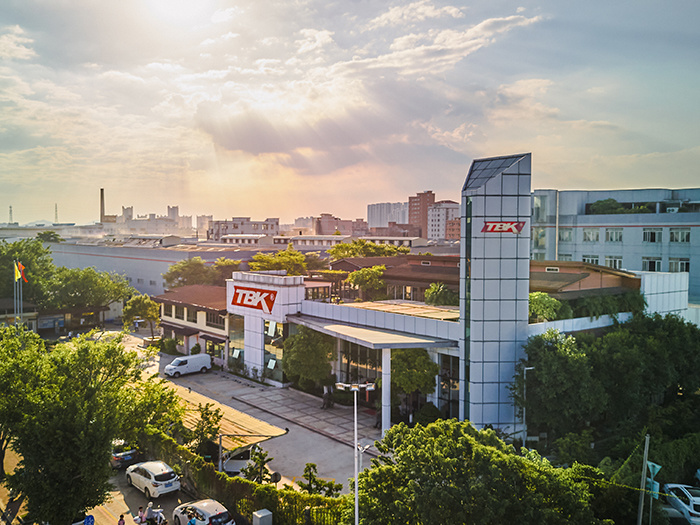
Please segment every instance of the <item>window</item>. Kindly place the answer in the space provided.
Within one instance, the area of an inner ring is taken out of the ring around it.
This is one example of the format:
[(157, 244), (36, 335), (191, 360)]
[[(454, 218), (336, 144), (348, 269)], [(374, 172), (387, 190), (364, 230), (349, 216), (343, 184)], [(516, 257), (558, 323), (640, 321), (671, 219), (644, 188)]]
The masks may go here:
[(217, 312), (206, 312), (206, 325), (211, 327), (218, 328), (225, 328), (225, 323), (224, 318)]
[(599, 234), (600, 232), (598, 228), (583, 228), (583, 242), (599, 242)]
[(642, 271), (657, 272), (661, 271), (661, 258), (649, 257), (642, 257)]
[(648, 243), (662, 243), (662, 228), (643, 228), (643, 242)]
[(572, 242), (573, 240), (573, 229), (571, 228), (560, 228), (559, 231), (559, 241), (562, 242)]
[(532, 228), (532, 245), (534, 249), (544, 249), (546, 246), (546, 236), (544, 228)]
[(533, 222), (544, 222), (546, 219), (546, 196), (538, 196), (536, 195), (532, 197), (533, 207), (532, 216)]
[(164, 304), (163, 307), (163, 316), (170, 317), (172, 317), (172, 305), (168, 304)]
[(531, 259), (536, 261), (545, 260), (545, 254), (540, 252), (541, 253), (532, 253), (531, 255)]
[(690, 243), (690, 228), (670, 228), (670, 242), (675, 243)]
[(605, 242), (622, 242), (623, 238), (623, 228), (606, 228), (605, 233)]
[(605, 259), (605, 266), (615, 269), (621, 269), (622, 267), (622, 257), (620, 256), (606, 256)]
[(690, 262), (688, 258), (669, 258), (669, 272), (684, 272), (688, 273), (690, 270)]
[(573, 259), (572, 254), (562, 254), (560, 253), (558, 257), (558, 260), (561, 261), (572, 261)]
[(149, 282), (150, 286), (154, 286), (156, 285), (156, 281), (154, 280), (150, 280)]
[(595, 255), (583, 255), (582, 260), (583, 262), (591, 264), (599, 264), (599, 257)]
[(144, 283), (144, 279), (141, 278), (137, 278), (137, 284), (142, 284)]
[(184, 306), (175, 305), (175, 313), (174, 318), (184, 320)]
[(197, 323), (197, 311), (195, 308), (189, 307), (187, 309), (187, 321), (191, 323)]

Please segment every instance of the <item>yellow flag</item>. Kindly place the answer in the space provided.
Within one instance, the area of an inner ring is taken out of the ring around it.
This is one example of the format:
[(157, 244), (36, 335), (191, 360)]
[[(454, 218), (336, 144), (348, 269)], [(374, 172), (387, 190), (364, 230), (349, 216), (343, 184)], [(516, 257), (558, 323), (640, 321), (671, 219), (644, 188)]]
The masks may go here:
[(15, 277), (15, 281), (19, 280), (21, 277), (21, 273), (17, 265), (17, 263), (14, 263), (14, 269)]

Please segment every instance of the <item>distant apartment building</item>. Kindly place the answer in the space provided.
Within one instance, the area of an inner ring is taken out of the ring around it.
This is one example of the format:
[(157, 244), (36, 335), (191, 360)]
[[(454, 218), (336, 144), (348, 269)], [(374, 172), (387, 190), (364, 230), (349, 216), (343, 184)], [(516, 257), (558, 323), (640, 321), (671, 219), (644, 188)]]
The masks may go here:
[(386, 227), (370, 227), (370, 235), (384, 237), (420, 237), (420, 227), (410, 224), (398, 224), (390, 221)]
[(389, 223), (404, 224), (408, 223), (408, 202), (398, 202), (392, 203), (386, 202), (382, 203), (369, 204), (367, 208), (367, 220), (369, 228), (378, 228), (387, 227)]
[(235, 234), (254, 235), (258, 234), (274, 236), (279, 234), (279, 218), (268, 218), (263, 221), (253, 221), (248, 217), (234, 217), (230, 220), (213, 220), (209, 222), (209, 227), (207, 230), (207, 240), (220, 242), (223, 236)]
[(445, 232), (445, 239), (451, 241), (460, 240), (461, 224), (461, 217), (457, 217), (446, 221)]
[(274, 237), (273, 242), (274, 246), (281, 250), (286, 249), (290, 244), (295, 249), (299, 251), (324, 251), (332, 247), (342, 243), (351, 242), (353, 238), (349, 235), (342, 235), (333, 234), (329, 235), (302, 235), (278, 236)]
[(460, 205), (456, 202), (448, 200), (443, 200), (435, 203), (428, 208), (427, 235), (427, 239), (432, 240), (442, 240), (446, 238), (447, 221), (460, 217)]
[[(538, 260), (581, 261), (625, 270), (655, 272), (689, 272), (689, 296), (694, 300), (700, 299), (700, 188), (675, 190), (667, 189), (649, 189), (582, 191), (536, 190), (531, 195), (532, 216), (531, 259)], [(600, 210), (601, 201), (607, 201), (608, 208)]]
[(196, 218), (196, 228), (198, 236), (200, 232), (203, 234), (208, 231), (209, 225), (213, 220), (213, 215), (197, 215)]
[(344, 220), (327, 213), (323, 213), (318, 217), (314, 217), (313, 230), (314, 235), (332, 235), (338, 232), (342, 235), (362, 236), (369, 234), (369, 228), (367, 223), (364, 219), (348, 220)]
[(428, 210), (435, 202), (435, 194), (429, 190), (422, 193), (419, 193), (409, 198), (408, 205), (408, 223), (421, 227), (421, 236), (426, 238), (428, 231)]

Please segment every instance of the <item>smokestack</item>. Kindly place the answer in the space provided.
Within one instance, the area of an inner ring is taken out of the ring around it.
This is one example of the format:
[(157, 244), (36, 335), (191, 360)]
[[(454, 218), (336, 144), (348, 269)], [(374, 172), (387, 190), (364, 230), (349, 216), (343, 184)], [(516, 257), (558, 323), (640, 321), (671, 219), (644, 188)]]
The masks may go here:
[(105, 209), (104, 194), (104, 188), (100, 188), (100, 223), (104, 222)]

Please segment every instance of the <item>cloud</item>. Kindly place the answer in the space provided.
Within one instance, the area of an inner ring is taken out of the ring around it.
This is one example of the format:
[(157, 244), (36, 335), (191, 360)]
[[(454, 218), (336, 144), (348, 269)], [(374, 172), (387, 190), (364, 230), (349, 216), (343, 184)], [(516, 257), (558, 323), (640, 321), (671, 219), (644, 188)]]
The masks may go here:
[(298, 53), (307, 53), (316, 50), (333, 43), (333, 39), (332, 38), (333, 32), (326, 30), (303, 29), (301, 33), (304, 39), (295, 41), (298, 48)]
[(367, 25), (367, 31), (389, 26), (409, 25), (427, 20), (445, 17), (460, 18), (464, 16), (463, 12), (459, 8), (451, 6), (437, 7), (428, 0), (423, 0), (406, 5), (392, 7), (386, 12), (370, 21)]
[(34, 41), (30, 38), (24, 36), (25, 32), (20, 26), (16, 25), (2, 28), (3, 34), (0, 34), (0, 59), (7, 59), (27, 60), (36, 56), (35, 50), (26, 46)]

